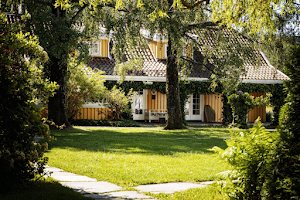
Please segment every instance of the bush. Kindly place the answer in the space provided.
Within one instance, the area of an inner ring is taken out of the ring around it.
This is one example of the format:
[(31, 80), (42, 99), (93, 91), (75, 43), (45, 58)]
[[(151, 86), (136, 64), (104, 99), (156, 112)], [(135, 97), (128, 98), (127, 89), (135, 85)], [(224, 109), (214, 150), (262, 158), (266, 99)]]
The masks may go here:
[(218, 151), (232, 166), (232, 170), (229, 174), (228, 178), (232, 179), (234, 177), (238, 178), (237, 182), (230, 182), (227, 187), (229, 196), (235, 199), (300, 199), (300, 151), (300, 117), (298, 113), (300, 109), (300, 45), (293, 47), (293, 52), (291, 56), (290, 61), (286, 67), (289, 76), (292, 80), (285, 84), (288, 94), (285, 100), (285, 105), (281, 108), (279, 120), (278, 132), (273, 133), (269, 133), (262, 127), (260, 122), (256, 122), (254, 127), (250, 133), (240, 133), (233, 136), (231, 141), (227, 141), (228, 147), (225, 151), (215, 146), (214, 150)]
[(41, 122), (40, 118), (40, 111), (35, 104), (34, 100), (37, 98), (47, 98), (56, 88), (55, 84), (40, 78), (42, 76), (41, 71), (40, 64), (45, 61), (47, 54), (38, 46), (37, 39), (21, 32), (21, 27), (17, 24), (10, 24), (6, 23), (6, 18), (4, 14), (0, 14), (0, 61), (1, 65), (0, 72), (0, 162), (0, 190), (5, 192), (6, 188), (25, 182), (34, 177), (34, 173), (43, 173), (43, 167), (48, 158), (42, 158), (44, 152), (47, 148), (47, 143), (41, 144), (33, 142), (35, 136), (40, 136), (48, 139), (49, 131), (49, 127)]
[(246, 119), (250, 109), (254, 109), (255, 107), (259, 107), (268, 105), (270, 103), (270, 99), (272, 95), (269, 93), (266, 94), (266, 97), (261, 96), (254, 99), (254, 97), (250, 95), (250, 94), (246, 92), (244, 93), (238, 90), (237, 94), (233, 94), (228, 97), (228, 102), (232, 108), (232, 112), (233, 120), (232, 124), (243, 128), (247, 127)]
[(67, 85), (67, 90), (66, 94), (67, 98), (67, 115), (69, 119), (73, 119), (79, 112), (85, 102), (96, 102), (100, 99), (104, 98), (104, 94), (106, 89), (104, 85), (105, 80), (103, 76), (102, 77), (103, 72), (101, 71), (92, 70), (91, 68), (84, 68), (86, 67), (83, 63), (78, 64), (74, 58), (70, 58), (68, 66), (69, 75)]
[(122, 127), (140, 127), (140, 124), (137, 122), (132, 120), (118, 121), (99, 120), (79, 119), (75, 120), (73, 119), (69, 121), (72, 125), (79, 126), (105, 126)]
[[(278, 138), (278, 133), (269, 133), (264, 127), (263, 128), (259, 118), (254, 122), (254, 127), (249, 131), (240, 132), (236, 131), (232, 132), (232, 140), (227, 140), (226, 142), (229, 147), (224, 150), (218, 147), (214, 147), (213, 150), (219, 153), (223, 159), (225, 159), (231, 166), (231, 170), (226, 173), (229, 182), (226, 186), (227, 193), (231, 199), (260, 199), (266, 195), (265, 184), (271, 175), (270, 162), (271, 155), (276, 145), (276, 141)], [(235, 181), (230, 181), (233, 179), (238, 179)]]
[(279, 140), (277, 142), (275, 150), (271, 157), (272, 161), (272, 169), (271, 171), (272, 175), (267, 184), (269, 196), (272, 199), (300, 199), (300, 151), (300, 114), (299, 116), (300, 105), (300, 45), (292, 47), (293, 51), (291, 55), (289, 63), (286, 66), (287, 73), (292, 80), (285, 84), (286, 89), (288, 92), (287, 98), (285, 100), (285, 105), (281, 109), (280, 113), (278, 130), (280, 134)]
[(266, 114), (266, 122), (272, 122), (274, 120), (273, 113), (274, 112), (268, 111)]

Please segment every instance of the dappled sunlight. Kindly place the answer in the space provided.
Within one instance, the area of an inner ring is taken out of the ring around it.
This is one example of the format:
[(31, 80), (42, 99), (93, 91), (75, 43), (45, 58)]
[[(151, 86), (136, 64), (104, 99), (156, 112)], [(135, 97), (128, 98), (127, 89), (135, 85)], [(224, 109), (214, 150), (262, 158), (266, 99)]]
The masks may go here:
[(222, 179), (220, 172), (228, 170), (228, 167), (225, 162), (218, 159), (216, 153), (209, 150), (216, 145), (223, 149), (227, 147), (225, 140), (217, 137), (228, 137), (230, 132), (225, 129), (213, 129), (199, 128), (183, 130), (166, 131), (158, 128), (111, 128), (103, 127), (95, 128), (77, 127), (75, 129), (64, 131), (52, 131), (52, 135), (57, 139), (49, 143), (49, 149), (45, 156), (49, 156), (49, 165), (79, 174), (94, 178), (100, 181), (108, 181), (123, 186), (132, 186), (144, 184), (168, 182), (196, 182)]

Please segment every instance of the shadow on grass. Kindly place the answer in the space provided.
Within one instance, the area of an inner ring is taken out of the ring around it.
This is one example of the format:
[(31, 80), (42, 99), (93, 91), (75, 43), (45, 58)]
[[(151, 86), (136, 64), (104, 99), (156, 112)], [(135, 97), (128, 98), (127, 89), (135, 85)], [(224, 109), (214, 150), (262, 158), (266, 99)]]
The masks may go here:
[(58, 200), (88, 200), (92, 198), (89, 198), (85, 197), (71, 189), (63, 186), (57, 182), (50, 178), (47, 179), (49, 180), (45, 180), (31, 181), (27, 184), (21, 187), (11, 188), (4, 193), (0, 193), (0, 199), (3, 200)]
[[(73, 129), (58, 131), (52, 131), (52, 135), (57, 139), (49, 143), (49, 149), (54, 148), (72, 148), (81, 151), (79, 150), (93, 151), (129, 153), (139, 153), (155, 155), (171, 155), (177, 153), (185, 153), (189, 152), (200, 153), (214, 153), (208, 150), (215, 146), (225, 149), (227, 146), (224, 140), (229, 134), (229, 130), (220, 128), (218, 129), (205, 128), (177, 130), (170, 130), (166, 131), (158, 128), (75, 128)], [(223, 136), (224, 138), (219, 138)]]

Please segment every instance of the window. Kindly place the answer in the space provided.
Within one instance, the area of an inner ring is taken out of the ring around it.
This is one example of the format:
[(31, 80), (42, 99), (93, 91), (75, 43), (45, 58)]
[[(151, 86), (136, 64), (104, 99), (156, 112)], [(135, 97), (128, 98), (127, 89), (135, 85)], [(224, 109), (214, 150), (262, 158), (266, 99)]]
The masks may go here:
[(135, 95), (134, 104), (135, 102), (135, 114), (143, 114), (143, 91), (138, 91), (138, 93), (139, 94)]
[(200, 115), (200, 95), (198, 94), (193, 94), (193, 115)]
[(168, 45), (166, 43), (164, 46), (164, 58), (167, 58), (167, 49)]
[(93, 56), (101, 56), (101, 42), (99, 41), (93, 41), (91, 44), (90, 51), (90, 55)]

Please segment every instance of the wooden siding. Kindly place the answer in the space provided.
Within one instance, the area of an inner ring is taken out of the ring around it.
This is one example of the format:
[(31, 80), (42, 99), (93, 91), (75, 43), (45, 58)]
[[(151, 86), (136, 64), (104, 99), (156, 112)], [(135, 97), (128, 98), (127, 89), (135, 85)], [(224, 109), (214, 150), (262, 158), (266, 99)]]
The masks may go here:
[(80, 111), (75, 118), (76, 119), (84, 119), (101, 120), (109, 120), (110, 116), (111, 113), (110, 113), (109, 109), (105, 108), (81, 108)]
[[(254, 122), (260, 115), (262, 123), (263, 122), (266, 122), (266, 108), (265, 106), (263, 107), (256, 107), (255, 109), (251, 110), (250, 111), (248, 115), (248, 122)], [(267, 93), (251, 93), (250, 95), (254, 96), (254, 98), (264, 95), (265, 98), (266, 94)]]
[(156, 92), (155, 99), (152, 99), (152, 94), (150, 89), (148, 89), (147, 102), (147, 109), (167, 109), (167, 101), (166, 94), (163, 94), (159, 92)]
[[(223, 113), (222, 115), (223, 107), (222, 96), (221, 94), (217, 95), (215, 94), (212, 94), (208, 95), (204, 95), (204, 108), (206, 105), (210, 105), (215, 111), (215, 122), (222, 122), (223, 118)], [(204, 114), (204, 121), (206, 121), (205, 116)]]
[(153, 41), (151, 41), (149, 45), (155, 57), (157, 57), (157, 52), (156, 45), (157, 47), (157, 42)]
[(152, 41), (150, 42), (150, 46), (152, 50), (152, 51), (157, 59), (166, 59), (165, 54), (165, 46), (163, 45), (167, 45), (167, 42), (158, 42)]
[(101, 42), (101, 57), (108, 57), (108, 44), (109, 40), (100, 40)]

